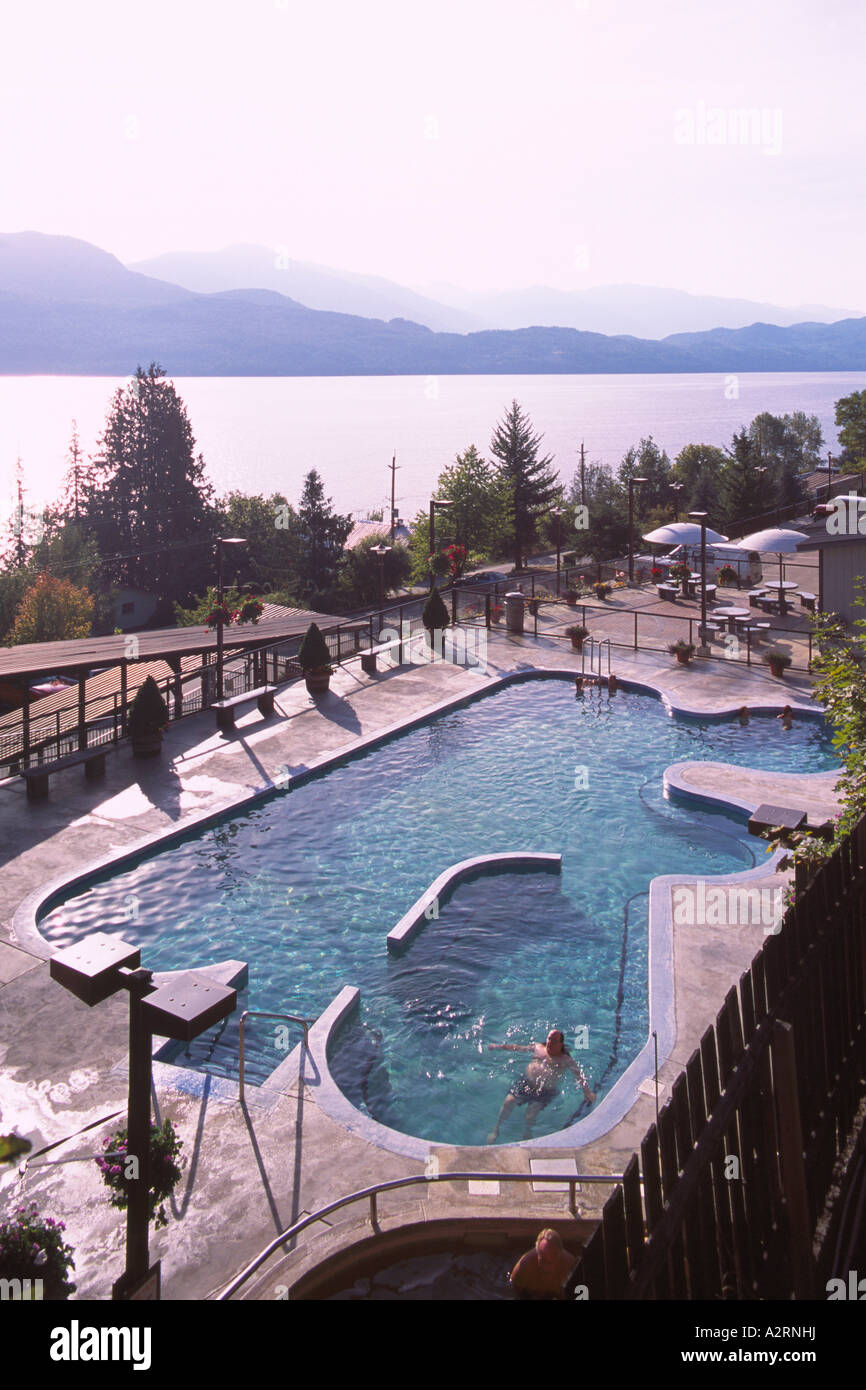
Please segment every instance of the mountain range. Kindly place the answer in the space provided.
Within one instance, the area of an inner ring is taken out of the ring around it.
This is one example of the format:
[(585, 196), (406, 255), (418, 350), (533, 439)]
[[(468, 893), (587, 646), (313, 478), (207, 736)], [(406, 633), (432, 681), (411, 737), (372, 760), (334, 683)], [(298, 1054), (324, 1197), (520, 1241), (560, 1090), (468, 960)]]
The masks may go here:
[[(854, 317), (831, 323), (805, 322), (787, 326), (757, 322), (745, 327), (670, 334), (660, 340), (550, 326), (438, 332), (401, 314), (388, 319), (311, 307), (272, 288), (244, 287), (197, 290), (125, 266), (108, 252), (73, 238), (26, 232), (0, 234), (0, 374), (129, 374), (138, 363), (160, 362), (171, 375), (401, 375), (529, 373), (614, 373), (866, 370), (866, 318)], [(358, 276), (357, 293), (373, 293), (378, 282)]]
[(808, 321), (829, 323), (858, 315), (853, 311), (812, 304), (791, 308), (753, 301), (690, 294), (684, 291), (628, 284), (604, 286), (578, 291), (563, 291), (543, 286), (500, 292), (469, 291), (452, 285), (438, 285), (420, 292), (380, 277), (366, 276), (289, 258), (283, 249), (252, 245), (236, 245), (217, 252), (170, 253), (129, 265), (129, 269), (203, 293), (252, 288), (267, 289), (288, 296), (310, 308), (384, 319), (403, 317), (437, 331), (464, 333), (484, 329), (516, 329), (533, 326), (570, 327), (581, 331), (659, 339), (674, 333), (744, 327), (759, 321), (782, 326)]

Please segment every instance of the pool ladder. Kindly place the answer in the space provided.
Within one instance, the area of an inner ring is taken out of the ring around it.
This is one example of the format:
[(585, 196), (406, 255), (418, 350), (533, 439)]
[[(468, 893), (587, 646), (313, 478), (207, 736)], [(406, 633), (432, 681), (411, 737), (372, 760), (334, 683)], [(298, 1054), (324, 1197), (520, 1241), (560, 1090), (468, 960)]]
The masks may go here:
[(607, 648), (607, 673), (610, 674), (611, 666), (611, 638), (598, 639), (588, 636), (584, 641), (582, 647), (582, 658), (581, 671), (583, 675), (586, 671), (586, 662), (587, 650), (589, 650), (589, 672), (594, 673), (594, 662), (596, 652), (598, 657), (598, 675), (601, 676), (603, 651)]

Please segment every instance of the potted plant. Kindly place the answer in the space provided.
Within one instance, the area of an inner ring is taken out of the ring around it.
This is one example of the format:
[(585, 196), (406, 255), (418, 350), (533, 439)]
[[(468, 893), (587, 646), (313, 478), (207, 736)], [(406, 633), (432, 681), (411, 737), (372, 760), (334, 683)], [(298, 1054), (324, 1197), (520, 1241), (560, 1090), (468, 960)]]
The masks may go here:
[(589, 629), (585, 626), (581, 624), (574, 624), (566, 627), (565, 632), (571, 639), (572, 645), (575, 651), (581, 651), (585, 639), (589, 634)]
[[(150, 1162), (149, 1219), (153, 1220), (156, 1229), (166, 1226), (168, 1221), (164, 1203), (171, 1195), (181, 1176), (185, 1158), (178, 1163), (182, 1142), (177, 1136), (170, 1119), (166, 1119), (161, 1126), (151, 1125)], [(95, 1159), (105, 1184), (111, 1191), (111, 1205), (122, 1210), (127, 1208), (131, 1180), (136, 1176), (134, 1172), (127, 1172), (128, 1156), (128, 1130), (124, 1127), (116, 1131), (102, 1142), (105, 1155)]]
[(594, 586), (594, 590), (597, 597), (601, 600), (605, 600), (607, 596), (611, 591), (611, 585), (603, 582), (597, 582)]
[(662, 567), (654, 565), (651, 569), (651, 578), (653, 583), (659, 583), (664, 581), (664, 570)]
[(578, 593), (575, 589), (568, 588), (565, 592), (565, 597), (567, 605), (572, 607), (576, 607), (578, 600)]
[(688, 565), (684, 562), (680, 561), (670, 567), (669, 574), (669, 578), (674, 582), (680, 584), (682, 597), (687, 595), (687, 582), (691, 576), (691, 571)]
[(791, 656), (780, 648), (774, 647), (768, 650), (764, 655), (763, 659), (769, 666), (773, 676), (779, 678), (783, 677), (785, 669), (791, 665), (792, 661)]
[(73, 1249), (63, 1241), (62, 1234), (66, 1228), (63, 1222), (40, 1216), (36, 1202), (32, 1202), (27, 1206), (18, 1208), (0, 1221), (0, 1280), (15, 1279), (23, 1282), (23, 1297), (56, 1301), (67, 1299), (77, 1286), (66, 1278), (69, 1268), (74, 1269)]
[(717, 577), (718, 583), (724, 586), (729, 586), (738, 584), (738, 576), (736, 571), (730, 564), (724, 564), (717, 572)]
[(694, 645), (681, 638), (673, 643), (669, 644), (668, 649), (670, 653), (676, 656), (678, 663), (686, 665), (694, 654), (695, 650)]
[(439, 591), (434, 588), (430, 593), (424, 605), (421, 617), (423, 625), (427, 633), (428, 644), (431, 648), (435, 648), (435, 634), (437, 630), (443, 630), (450, 626), (450, 615)]
[(128, 728), (134, 755), (138, 757), (158, 756), (161, 750), (163, 733), (169, 722), (167, 705), (153, 677), (149, 675), (137, 691), (129, 715)]
[(333, 671), (331, 664), (331, 654), (323, 635), (315, 622), (311, 622), (302, 641), (298, 655), (298, 660), (304, 674), (307, 691), (311, 694), (327, 692)]
[(503, 606), (495, 602), (491, 606), (491, 621), (495, 623), (499, 623), (503, 614)]
[(533, 597), (528, 600), (528, 608), (531, 616), (536, 617), (538, 616), (539, 608), (541, 602), (540, 598)]
[(223, 626), (230, 626), (237, 616), (224, 601), (222, 604), (215, 603), (207, 615), (206, 620), (206, 624), (209, 630), (215, 630), (221, 622)]

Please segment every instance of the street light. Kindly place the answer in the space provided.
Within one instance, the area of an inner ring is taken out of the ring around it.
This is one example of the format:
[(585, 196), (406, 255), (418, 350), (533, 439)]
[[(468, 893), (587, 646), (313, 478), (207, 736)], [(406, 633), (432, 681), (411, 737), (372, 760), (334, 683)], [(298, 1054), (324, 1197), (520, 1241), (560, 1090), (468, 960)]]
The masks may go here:
[(167, 985), (153, 986), (151, 971), (140, 967), (140, 949), (103, 933), (93, 933), (80, 943), (56, 954), (50, 961), (50, 976), (91, 1008), (124, 988), (130, 995), (129, 1028), (129, 1066), (127, 1159), (137, 1160), (137, 1175), (129, 1175), (125, 1272), (113, 1287), (113, 1299), (133, 1298), (145, 1286), (159, 1290), (159, 1262), (149, 1268), (149, 1226), (152, 1034), (188, 1042), (235, 1011), (238, 992), (191, 971), (180, 974)]
[(379, 629), (381, 633), (383, 625), (384, 591), (384, 562), (386, 554), (391, 553), (392, 547), (383, 545), (382, 543), (370, 547), (370, 553), (377, 557), (378, 565), (379, 593)]
[(669, 485), (670, 489), (674, 494), (675, 518), (675, 524), (678, 524), (679, 520), (679, 495), (682, 491), (684, 487), (684, 483), (673, 483)]
[(560, 596), (561, 545), (561, 519), (563, 515), (563, 509), (559, 507), (550, 510), (550, 515), (555, 518), (557, 560), (556, 595), (557, 600)]
[(217, 678), (217, 701), (222, 701), (224, 697), (223, 662), (223, 647), (224, 643), (222, 611), (223, 607), (223, 546), (229, 546), (242, 545), (247, 543), (245, 538), (232, 537), (226, 538), (219, 537), (217, 541)]
[(633, 585), (634, 575), (633, 517), (633, 497), (634, 487), (649, 481), (644, 477), (636, 477), (628, 479), (629, 531), (629, 555), (628, 578), (629, 586)]
[(431, 499), (430, 503), (429, 516), (430, 552), (431, 556), (431, 590), (435, 584), (435, 571), (432, 567), (435, 554), (435, 508), (441, 508), (442, 509), (451, 507), (454, 505), (453, 501), (445, 499)]
[(701, 629), (700, 633), (701, 643), (699, 650), (699, 655), (708, 655), (706, 622), (707, 624), (706, 567), (706, 533), (707, 513), (703, 511), (693, 511), (688, 513), (689, 519), (700, 523), (701, 529)]

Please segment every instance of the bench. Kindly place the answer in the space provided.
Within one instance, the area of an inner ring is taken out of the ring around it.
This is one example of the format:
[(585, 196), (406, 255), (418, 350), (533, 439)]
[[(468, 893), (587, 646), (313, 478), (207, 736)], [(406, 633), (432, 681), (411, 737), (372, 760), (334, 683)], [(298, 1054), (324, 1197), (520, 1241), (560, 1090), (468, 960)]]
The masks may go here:
[(760, 600), (768, 595), (766, 589), (756, 589), (749, 591), (748, 596), (749, 603), (751, 607), (757, 607)]
[(222, 730), (234, 729), (235, 725), (235, 716), (238, 705), (256, 698), (259, 710), (265, 716), (273, 713), (275, 695), (277, 690), (276, 686), (266, 685), (233, 697), (214, 702), (212, 708), (216, 711), (218, 728)]
[(679, 591), (676, 586), (669, 584), (661, 583), (656, 586), (659, 599), (668, 599), (671, 601), (675, 601), (678, 595)]
[(780, 608), (779, 600), (767, 597), (758, 600), (757, 605), (764, 613), (774, 613)]
[(800, 591), (799, 596), (801, 605), (809, 611), (815, 612), (816, 595), (805, 591)]
[(84, 764), (86, 780), (97, 780), (105, 775), (105, 767), (106, 747), (97, 747), (67, 755), (50, 762), (38, 764), (34, 767), (22, 770), (21, 775), (26, 784), (27, 800), (32, 801), (47, 799), (49, 791), (49, 778), (54, 773), (76, 765)]

